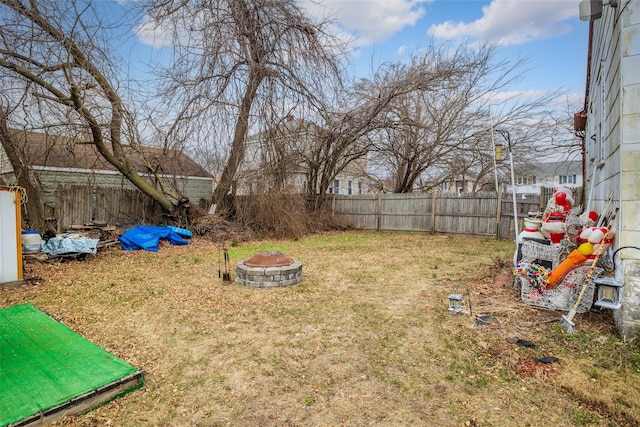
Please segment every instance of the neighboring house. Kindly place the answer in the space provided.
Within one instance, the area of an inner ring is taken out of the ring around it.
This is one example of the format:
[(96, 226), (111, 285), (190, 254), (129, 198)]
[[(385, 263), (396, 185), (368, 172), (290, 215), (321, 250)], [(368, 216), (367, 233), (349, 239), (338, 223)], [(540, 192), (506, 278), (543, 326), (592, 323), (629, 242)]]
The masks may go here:
[[(474, 185), (476, 185), (475, 180), (468, 177), (464, 177), (459, 175), (454, 179), (449, 179), (437, 185), (436, 188), (438, 190), (445, 193), (455, 193), (459, 195), (463, 193), (474, 193)], [(482, 191), (489, 187), (492, 191), (495, 186), (496, 185), (492, 182), (487, 182), (480, 185), (480, 188), (476, 191)]]
[[(92, 144), (83, 144), (65, 137), (33, 132), (14, 131), (14, 135), (20, 146), (21, 156), (42, 185), (44, 191), (43, 200), (45, 207), (53, 208), (55, 204), (55, 192), (59, 185), (85, 185), (94, 188), (99, 187), (131, 189), (135, 188), (127, 179), (100, 155)], [(202, 204), (204, 208), (212, 198), (213, 178), (209, 173), (184, 154), (175, 150), (164, 151), (159, 148), (143, 147), (144, 156), (129, 146), (124, 146), (127, 157), (134, 165), (138, 173), (153, 183), (155, 177), (149, 172), (152, 168), (156, 170), (166, 186), (173, 191), (189, 199), (193, 204)], [(0, 178), (8, 184), (16, 184), (16, 178), (2, 146), (0, 144)]]
[[(563, 161), (559, 162), (553, 162), (541, 163), (526, 169), (521, 169), (514, 172), (515, 186), (515, 191), (518, 196), (523, 196), (533, 194), (540, 194), (541, 188), (555, 188), (562, 185), (571, 188), (579, 188), (583, 186), (582, 165), (582, 161)], [(511, 193), (512, 185), (506, 185), (507, 192)]]
[[(282, 188), (291, 193), (303, 193), (307, 187), (308, 162), (305, 158), (321, 136), (323, 131), (321, 127), (307, 120), (288, 117), (286, 121), (270, 129), (247, 137), (245, 155), (239, 169), (235, 193), (239, 195), (256, 193), (265, 190), (264, 186), (268, 184), (267, 175), (283, 181)], [(340, 172), (336, 175), (327, 190), (328, 194), (357, 195), (369, 193), (370, 185), (366, 175), (367, 162), (365, 158), (350, 163)], [(274, 174), (285, 171), (276, 178)]]
[(588, 46), (587, 87), (584, 110), (575, 115), (575, 133), (583, 138), (585, 154), (585, 176), (588, 180), (586, 194), (591, 195), (590, 209), (598, 211), (602, 210), (610, 193), (614, 195), (612, 206), (620, 208), (615, 224), (617, 234), (613, 245), (615, 270), (613, 279), (624, 285), (622, 307), (613, 313), (622, 337), (640, 337), (640, 231), (640, 2), (633, 0), (610, 1), (603, 5), (603, 1), (583, 0), (580, 4), (581, 19), (590, 21)]

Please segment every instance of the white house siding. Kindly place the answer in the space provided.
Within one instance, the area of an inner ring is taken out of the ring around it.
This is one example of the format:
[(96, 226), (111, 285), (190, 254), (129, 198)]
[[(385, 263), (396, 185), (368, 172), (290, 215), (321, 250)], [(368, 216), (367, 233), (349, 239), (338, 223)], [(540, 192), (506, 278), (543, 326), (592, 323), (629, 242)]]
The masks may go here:
[[(310, 149), (316, 142), (322, 130), (318, 125), (303, 119), (293, 119), (283, 124), (278, 137), (281, 143), (285, 143), (288, 148), (291, 162), (287, 180), (283, 185), (290, 193), (303, 193), (307, 186), (307, 165), (302, 156), (294, 154)], [(267, 150), (265, 139), (266, 131), (249, 136), (246, 141), (246, 147), (244, 157), (240, 166), (236, 186), (236, 195), (245, 195), (263, 191), (265, 183), (262, 177), (263, 163), (270, 161), (271, 155)], [(339, 174), (337, 174), (329, 185), (327, 192), (332, 194), (349, 195), (349, 182), (351, 182), (351, 194), (358, 195), (369, 191), (369, 184), (366, 178), (366, 171), (367, 163), (365, 159), (351, 161)], [(335, 188), (336, 180), (340, 182), (337, 193)]]
[[(551, 187), (556, 188), (560, 186), (565, 186), (575, 191), (584, 185), (582, 173), (582, 168), (581, 161), (563, 161), (561, 162), (541, 163), (529, 169), (527, 178), (535, 177), (535, 184), (517, 184), (519, 178), (516, 174), (516, 195), (539, 194), (542, 187)], [(575, 176), (575, 182), (561, 182), (562, 176)], [(506, 189), (509, 194), (512, 190), (512, 186), (507, 184)]]
[[(618, 231), (614, 248), (625, 246), (640, 246), (640, 18), (640, 1), (621, 0), (616, 8), (604, 5), (602, 18), (594, 21), (593, 45), (590, 69), (589, 103), (586, 134), (587, 168), (586, 177), (590, 178), (595, 169), (592, 209), (602, 209), (609, 193), (613, 192), (620, 210), (616, 224)], [(626, 249), (616, 255), (616, 280), (624, 283), (622, 308), (614, 313), (621, 335), (626, 337), (640, 336), (640, 250)]]
[[(132, 189), (136, 188), (122, 175), (114, 171), (66, 170), (58, 168), (50, 168), (34, 167), (38, 172), (40, 181), (42, 182), (44, 191), (44, 205), (55, 206), (55, 190), (60, 185), (86, 185), (94, 187), (103, 187)], [(192, 203), (197, 204), (203, 199), (207, 201), (211, 201), (213, 189), (213, 180), (210, 178), (189, 177), (185, 178), (168, 179), (165, 183), (169, 188), (174, 188), (174, 183), (177, 190), (182, 194), (186, 195)], [(16, 179), (12, 175), (11, 182)]]

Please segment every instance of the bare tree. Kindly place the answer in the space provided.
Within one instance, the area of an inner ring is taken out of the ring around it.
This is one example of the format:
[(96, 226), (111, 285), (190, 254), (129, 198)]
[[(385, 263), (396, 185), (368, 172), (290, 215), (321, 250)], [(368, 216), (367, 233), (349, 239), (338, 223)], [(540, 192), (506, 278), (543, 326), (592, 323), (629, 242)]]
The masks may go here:
[(320, 112), (325, 122), (324, 127), (326, 131), (314, 146), (304, 155), (308, 168), (307, 188), (308, 196), (314, 200), (315, 210), (321, 206), (324, 195), (335, 177), (348, 166), (367, 157), (374, 146), (374, 141), (379, 141), (382, 135), (390, 135), (398, 126), (398, 117), (391, 117), (390, 110), (412, 96), (442, 87), (448, 82), (466, 74), (478, 64), (472, 62), (462, 63), (447, 59), (431, 62), (432, 57), (424, 56), (414, 60), (411, 64), (386, 64), (378, 70), (372, 79), (363, 79), (355, 84), (352, 89), (341, 94), (342, 103), (332, 110), (327, 109)]
[(0, 0), (0, 7), (0, 68), (6, 72), (2, 80), (4, 103), (8, 105), (16, 104), (18, 98), (23, 104), (23, 117), (16, 119), (30, 122), (30, 126), (48, 130), (54, 128), (63, 129), (66, 134), (81, 138), (83, 142), (93, 144), (98, 152), (134, 185), (157, 202), (166, 212), (174, 212), (177, 202), (183, 198), (166, 188), (158, 189), (139, 174), (128, 160), (125, 148), (126, 144), (139, 149), (140, 143), (133, 115), (128, 112), (114, 83), (115, 79), (112, 59), (115, 52), (108, 50), (108, 24), (102, 21), (100, 13), (93, 9), (91, 2), (79, 2)]
[(326, 23), (309, 21), (294, 0), (216, 0), (205, 2), (194, 0), (153, 0), (148, 3), (149, 28), (171, 33), (176, 60), (163, 72), (167, 82), (164, 92), (179, 108), (175, 121), (168, 133), (169, 137), (180, 138), (180, 129), (191, 128), (208, 129), (229, 136), (228, 158), (213, 196), (214, 202), (218, 207), (224, 206), (225, 198), (231, 189), (245, 152), (248, 130), (260, 122), (270, 124), (276, 123), (283, 103), (317, 103), (329, 87), (322, 84), (330, 79), (335, 83), (340, 81), (339, 59), (342, 49), (339, 40), (327, 33)]
[[(525, 61), (508, 62), (495, 60), (495, 48), (487, 45), (474, 50), (463, 46), (451, 53), (444, 49), (431, 48), (419, 60), (430, 70), (442, 63), (447, 63), (458, 72), (449, 74), (423, 90), (410, 92), (394, 100), (383, 113), (388, 125), (375, 142), (374, 158), (381, 164), (387, 165), (386, 169), (392, 178), (394, 192), (411, 192), (420, 185), (421, 189), (428, 189), (457, 176), (473, 176), (475, 188), (479, 190), (486, 175), (493, 170), (493, 149), (490, 139), (490, 109), (496, 102), (496, 94), (507, 90), (523, 76)], [(518, 158), (522, 163), (530, 159), (529, 153), (533, 154), (542, 133), (551, 128), (548, 123), (543, 125), (548, 116), (548, 106), (558, 92), (550, 92), (531, 100), (519, 101), (516, 94), (503, 101), (500, 109), (494, 112), (495, 127), (510, 127), (518, 135), (516, 148), (527, 147)], [(431, 180), (424, 180), (425, 176), (429, 170), (438, 172)], [(536, 129), (537, 138), (526, 129)], [(498, 143), (503, 143), (502, 138), (498, 136)]]
[(42, 185), (34, 175), (25, 161), (25, 157), (21, 151), (20, 145), (9, 128), (7, 122), (7, 115), (4, 109), (0, 108), (0, 145), (4, 150), (16, 176), (17, 184), (24, 189), (28, 195), (26, 205), (28, 225), (35, 229), (42, 229), (44, 224), (44, 207), (42, 199)]

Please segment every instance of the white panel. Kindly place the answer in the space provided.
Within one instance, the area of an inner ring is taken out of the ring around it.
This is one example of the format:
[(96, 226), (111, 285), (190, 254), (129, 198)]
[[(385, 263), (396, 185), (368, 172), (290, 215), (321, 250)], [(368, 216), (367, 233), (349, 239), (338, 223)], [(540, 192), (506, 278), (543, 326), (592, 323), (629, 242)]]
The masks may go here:
[(622, 57), (622, 81), (624, 86), (627, 86), (635, 84), (640, 84), (640, 75), (637, 71), (640, 67), (640, 55), (632, 55), (634, 56)]
[(623, 56), (631, 56), (640, 54), (640, 25), (636, 24), (635, 25), (624, 28), (622, 32), (622, 39), (625, 43), (623, 45)]
[(16, 281), (19, 279), (18, 249), (17, 220), (16, 206), (14, 201), (16, 197), (16, 193), (11, 191), (0, 190), (0, 283), (4, 283)]
[(622, 102), (623, 106), (623, 114), (636, 114), (640, 113), (640, 83), (635, 85), (628, 85), (622, 88), (623, 92), (623, 98)]
[(622, 117), (622, 146), (626, 145), (627, 143), (631, 143), (635, 144), (640, 142), (640, 114), (624, 114)]

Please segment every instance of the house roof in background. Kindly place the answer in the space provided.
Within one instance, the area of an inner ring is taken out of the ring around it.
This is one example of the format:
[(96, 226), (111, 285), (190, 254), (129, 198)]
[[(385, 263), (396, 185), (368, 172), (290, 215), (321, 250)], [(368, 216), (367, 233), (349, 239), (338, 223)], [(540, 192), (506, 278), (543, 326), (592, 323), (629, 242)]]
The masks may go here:
[[(92, 143), (86, 143), (64, 136), (27, 131), (11, 130), (21, 148), (24, 161), (28, 162), (32, 166), (60, 168), (68, 168), (116, 171), (115, 167), (105, 160)], [(123, 146), (124, 150), (128, 159), (134, 166), (137, 173), (149, 173), (154, 168), (157, 173), (170, 175), (212, 178), (212, 175), (181, 151), (150, 147), (143, 147), (139, 151), (130, 146)]]
[(283, 122), (276, 124), (270, 128), (248, 136), (247, 140), (250, 142), (260, 141), (270, 136), (282, 137), (300, 133), (312, 133), (317, 134), (324, 130), (323, 128), (308, 120), (301, 118), (295, 118), (292, 116), (287, 116)]
[(531, 175), (535, 175), (541, 177), (552, 177), (560, 175), (577, 175), (581, 174), (582, 168), (582, 161), (562, 161), (560, 162), (554, 162), (540, 163), (530, 168), (528, 174)]

